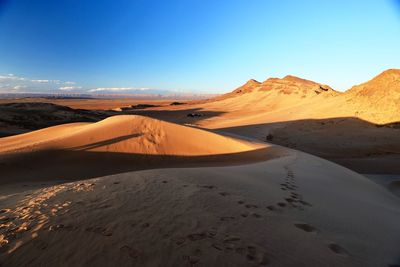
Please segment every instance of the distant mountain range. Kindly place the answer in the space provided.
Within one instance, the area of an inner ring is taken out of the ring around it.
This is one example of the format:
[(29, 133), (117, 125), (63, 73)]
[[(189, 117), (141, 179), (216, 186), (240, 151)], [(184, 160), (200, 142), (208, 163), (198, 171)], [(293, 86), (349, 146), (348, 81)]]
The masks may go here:
[(16, 98), (40, 98), (63, 99), (90, 99), (94, 98), (105, 99), (131, 98), (140, 99), (164, 99), (187, 100), (195, 100), (212, 98), (218, 95), (216, 94), (188, 93), (180, 93), (169, 91), (162, 93), (158, 91), (154, 92), (149, 91), (138, 93), (117, 93), (109, 91), (103, 91), (100, 93), (41, 93), (0, 93), (0, 97), (3, 98), (15, 99)]

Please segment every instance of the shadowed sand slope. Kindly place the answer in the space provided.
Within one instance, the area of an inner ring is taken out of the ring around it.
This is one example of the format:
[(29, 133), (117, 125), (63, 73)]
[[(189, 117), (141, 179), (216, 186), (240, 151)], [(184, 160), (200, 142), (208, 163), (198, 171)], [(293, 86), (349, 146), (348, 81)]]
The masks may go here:
[(42, 189), (30, 189), (29, 183), (22, 193), (3, 195), (0, 202), (2, 226), (0, 262), (7, 266), (44, 265), (89, 266), (309, 266), (385, 266), (398, 263), (400, 235), (398, 224), (400, 218), (399, 199), (372, 182), (353, 172), (326, 161), (300, 152), (289, 151), (286, 156), (258, 163), (240, 166), (147, 170), (46, 187)]
[(400, 165), (398, 164), (400, 157), (400, 130), (398, 124), (378, 125), (361, 120), (357, 118), (347, 117), (342, 118), (314, 119), (274, 122), (258, 124), (245, 125), (220, 129), (218, 131), (234, 133), (241, 136), (247, 136), (255, 138), (261, 141), (265, 141), (284, 146), (300, 150), (342, 164), (347, 167), (362, 173), (377, 173), (396, 174), (400, 173)]

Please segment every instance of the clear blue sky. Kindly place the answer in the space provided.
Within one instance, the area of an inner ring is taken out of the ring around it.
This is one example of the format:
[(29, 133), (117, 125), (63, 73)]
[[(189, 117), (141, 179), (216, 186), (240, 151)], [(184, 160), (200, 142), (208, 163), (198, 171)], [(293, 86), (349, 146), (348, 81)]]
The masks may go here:
[(0, 0), (0, 90), (36, 90), (40, 87), (55, 92), (61, 87), (68, 91), (108, 87), (169, 89), (215, 93), (230, 91), (250, 78), (254, 78), (262, 81), (269, 77), (280, 77), (290, 74), (328, 84), (339, 90), (344, 90), (355, 84), (368, 80), (387, 68), (400, 68), (400, 1), (394, 0), (333, 0), (329, 1), (261, 0), (132, 0), (126, 1), (44, 0)]

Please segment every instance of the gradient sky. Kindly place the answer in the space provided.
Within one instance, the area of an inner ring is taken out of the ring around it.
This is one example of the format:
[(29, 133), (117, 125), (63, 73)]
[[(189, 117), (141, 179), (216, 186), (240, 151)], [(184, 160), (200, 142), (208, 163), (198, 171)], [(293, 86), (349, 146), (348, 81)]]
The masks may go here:
[(251, 78), (263, 81), (269, 77), (280, 77), (290, 74), (327, 84), (338, 90), (344, 91), (355, 84), (367, 81), (387, 68), (400, 68), (400, 1), (392, 0), (299, 1), (289, 0), (270, 1), (266, 0), (132, 0), (128, 1), (40, 0), (0, 0), (0, 91), (16, 92), (21, 91), (77, 92), (112, 87), (115, 92), (119, 88), (147, 88), (214, 93), (228, 92)]

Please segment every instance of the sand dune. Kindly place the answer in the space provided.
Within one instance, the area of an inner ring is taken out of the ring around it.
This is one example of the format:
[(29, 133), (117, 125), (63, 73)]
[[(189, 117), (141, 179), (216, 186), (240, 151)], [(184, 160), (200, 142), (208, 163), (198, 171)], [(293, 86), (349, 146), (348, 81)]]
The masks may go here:
[(42, 189), (30, 189), (34, 184), (27, 183), (22, 192), (2, 196), (1, 200), (2, 224), (1, 232), (2, 252), (0, 260), (5, 266), (38, 265), (45, 263), (50, 265), (81, 266), (89, 265), (104, 266), (205, 266), (383, 266), (396, 263), (400, 230), (397, 223), (400, 218), (399, 199), (364, 177), (342, 167), (303, 153), (287, 150), (286, 156), (244, 166), (166, 169), (141, 171), (52, 186), (47, 182)]
[[(204, 166), (229, 165), (264, 160), (268, 158), (277, 157), (284, 152), (281, 148), (250, 141), (236, 139), (220, 135), (207, 131), (165, 122), (141, 116), (126, 115), (111, 117), (96, 123), (76, 123), (61, 125), (23, 134), (0, 139), (0, 152), (1, 178), (0, 183), (15, 183), (31, 181), (80, 180), (129, 171), (163, 167)], [(272, 153), (265, 153), (267, 149)]]
[(96, 123), (78, 123), (68, 124), (52, 127), (29, 133), (0, 139), (0, 152), (4, 153), (27, 152), (34, 152), (46, 150), (61, 150), (110, 152), (167, 155), (201, 155), (234, 153), (246, 151), (254, 149), (256, 145), (252, 145), (248, 142), (236, 140), (209, 132), (140, 116), (130, 115), (123, 116), (114, 116)]

